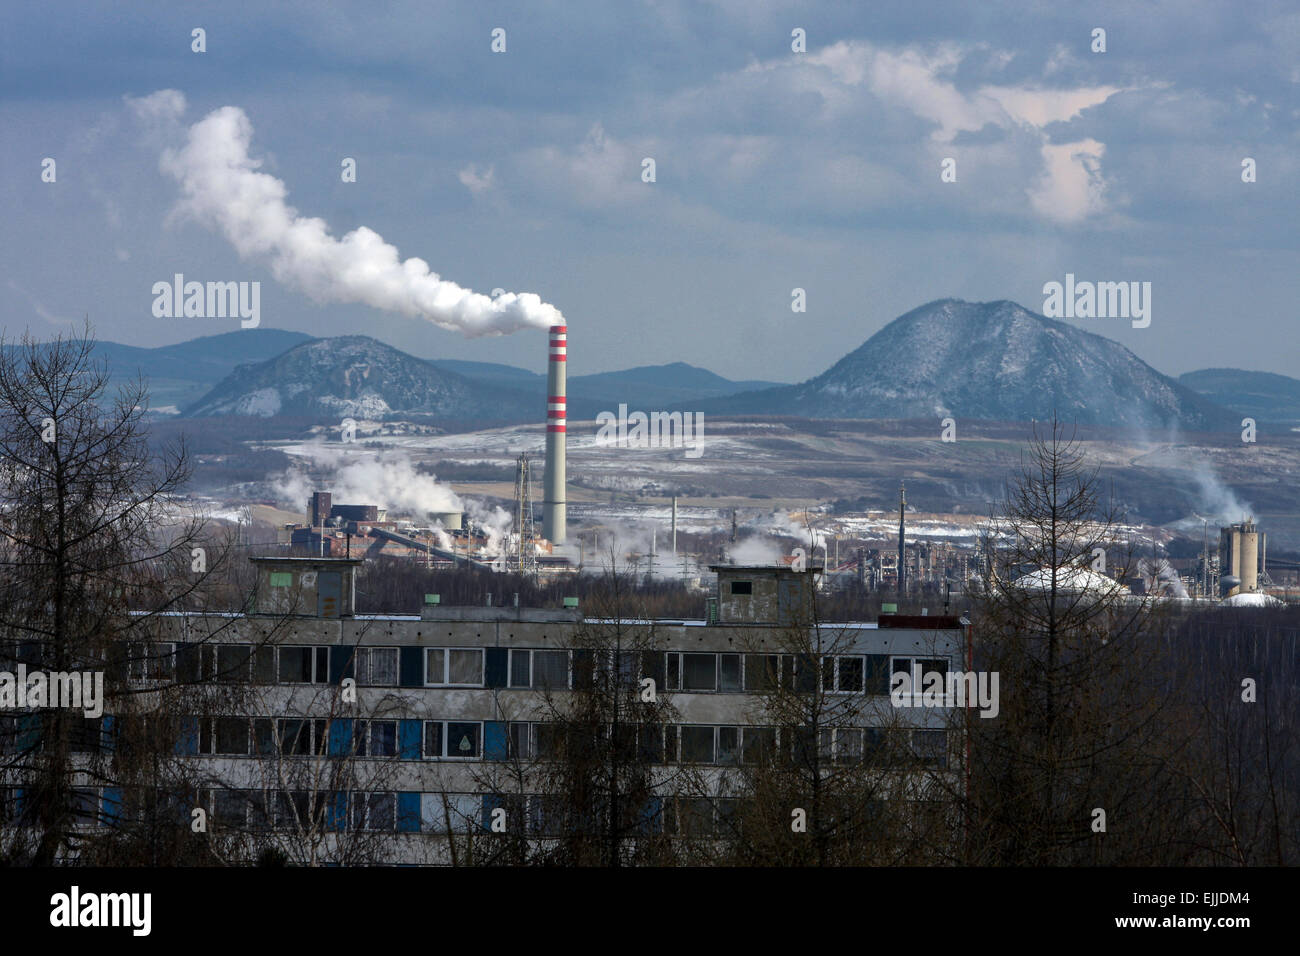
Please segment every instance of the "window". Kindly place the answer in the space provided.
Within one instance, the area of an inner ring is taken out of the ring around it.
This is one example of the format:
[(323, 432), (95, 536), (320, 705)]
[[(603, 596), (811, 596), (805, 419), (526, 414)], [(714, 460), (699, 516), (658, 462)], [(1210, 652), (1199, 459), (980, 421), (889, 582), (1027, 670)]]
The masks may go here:
[(890, 660), (888, 655), (865, 655), (865, 689), (868, 694), (879, 696), (888, 696), (890, 687)]
[(354, 830), (391, 831), (395, 829), (396, 801), (395, 794), (391, 792), (378, 792), (376, 793), (354, 793), (350, 794), (352, 813), (351, 825)]
[(72, 788), (72, 825), (78, 827), (91, 827), (99, 825), (100, 791), (96, 788)]
[(597, 654), (598, 672), (602, 680), (608, 681), (612, 686), (626, 690), (638, 688), (640, 673), (640, 655), (636, 652), (611, 650)]
[(431, 648), (426, 651), (426, 685), (461, 686), (483, 686), (483, 649), (459, 649)]
[(770, 692), (776, 690), (777, 686), (778, 665), (779, 659), (777, 655), (747, 654), (744, 656), (745, 678), (745, 687), (747, 691), (754, 693)]
[(509, 686), (513, 688), (527, 688), (531, 686), (531, 650), (517, 650), (511, 649), (509, 653), (510, 657), (510, 667)]
[(274, 805), (275, 809), (274, 820), (276, 828), (287, 830), (311, 827), (314, 807), (309, 793), (305, 791), (277, 791), (275, 795)]
[(713, 808), (710, 798), (696, 798), (676, 798), (669, 801), (666, 807), (667, 829), (683, 836), (707, 836), (715, 831)]
[(818, 759), (823, 763), (828, 763), (833, 759), (835, 730), (830, 729), (821, 729), (819, 733), (818, 746)]
[(248, 718), (240, 717), (223, 717), (203, 720), (200, 726), (200, 753), (223, 755), (248, 755), (250, 747)]
[(356, 756), (383, 757), (391, 757), (397, 755), (397, 722), (393, 720), (373, 720), (366, 722), (357, 721), (353, 731)]
[(642, 651), (641, 656), (641, 676), (654, 680), (656, 690), (667, 690), (667, 685), (665, 679), (666, 666), (665, 662), (666, 654), (661, 651)]
[(450, 650), (448, 654), (448, 683), (456, 685), (481, 685), (483, 681), (483, 654), (481, 650)]
[(714, 763), (714, 728), (710, 726), (695, 726), (687, 725), (681, 727), (681, 763)]
[(918, 760), (923, 764), (941, 769), (947, 769), (947, 735), (945, 730), (915, 730), (913, 734), (913, 752)]
[(275, 683), (276, 675), (275, 645), (264, 644), (254, 648), (252, 656), (252, 664), (253, 682), (260, 684), (270, 684)]
[(564, 833), (565, 809), (563, 800), (555, 795), (534, 795), (529, 802), (529, 831), (540, 836), (557, 836)]
[(213, 811), (217, 827), (241, 830), (247, 825), (247, 813), (248, 803), (243, 794), (238, 790), (216, 789), (213, 795)]
[(639, 686), (639, 655), (635, 652), (620, 651), (617, 658), (617, 670), (618, 686), (631, 688)]
[(280, 646), (278, 650), (279, 659), (278, 678), (281, 683), (326, 683), (328, 679), (328, 648), (321, 646)]
[(218, 644), (215, 648), (215, 676), (218, 681), (243, 683), (249, 680), (252, 646), (247, 644)]
[(733, 595), (752, 595), (752, 582), (748, 581), (732, 581), (730, 584), (730, 593)]
[(175, 660), (175, 643), (131, 643), (128, 648), (130, 677), (135, 680), (171, 680), (174, 674)]
[(742, 762), (748, 765), (755, 765), (765, 763), (771, 759), (775, 753), (776, 747), (776, 733), (775, 728), (744, 727), (742, 731)]
[(204, 644), (177, 644), (175, 658), (175, 670), (176, 680), (181, 683), (189, 683), (196, 682), (210, 676), (210, 672), (204, 673), (203, 664), (206, 657), (210, 666), (211, 657), (202, 653), (208, 649)]
[(69, 749), (75, 753), (99, 753), (104, 742), (102, 736), (102, 724), (100, 718), (88, 718), (74, 714), (66, 718), (69, 724)]
[(257, 755), (270, 755), (276, 753), (277, 747), (274, 732), (274, 724), (271, 718), (255, 718), (253, 722), (253, 752)]
[(781, 655), (781, 686), (799, 693), (815, 693), (817, 689), (818, 671), (813, 657), (805, 654), (795, 655)]
[(836, 688), (839, 692), (861, 693), (864, 686), (864, 664), (862, 656), (838, 657), (838, 682)]
[(279, 723), (280, 753), (287, 755), (302, 755), (321, 754), (325, 752), (326, 739), (325, 720), (281, 719)]
[(640, 755), (640, 759), (648, 763), (657, 764), (663, 763), (665, 758), (664, 737), (662, 725), (656, 724), (643, 724), (638, 727), (638, 743)]
[(720, 654), (719, 659), (719, 690), (725, 692), (740, 692), (742, 689), (741, 654)]
[(718, 727), (717, 763), (725, 765), (740, 763), (740, 727)]
[(479, 746), (481, 725), (477, 723), (461, 722), (448, 722), (446, 738), (448, 757), (475, 758), (479, 757)]
[(357, 647), (354, 652), (353, 673), (358, 686), (396, 686), (398, 682), (398, 647)]
[(541, 759), (554, 759), (560, 755), (560, 749), (559, 730), (554, 723), (538, 723), (535, 729), (535, 755)]
[(671, 725), (667, 725), (663, 727), (664, 743), (664, 762), (669, 763), (678, 763), (679, 726)]
[(681, 654), (682, 691), (715, 691), (717, 687), (717, 654), (691, 654)]
[(293, 576), (291, 572), (270, 572), (270, 586), (274, 588), (287, 587), (292, 586), (293, 580)]
[(431, 759), (478, 759), (481, 755), (482, 726), (481, 722), (425, 721), (424, 756)]
[(863, 688), (863, 658), (858, 656), (822, 657), (822, 676), (823, 690), (827, 692), (860, 693)]
[(861, 762), (863, 755), (863, 729), (842, 728), (836, 731), (836, 740), (835, 761), (841, 763), (854, 763)]
[(941, 679), (939, 686), (941, 692), (946, 693), (946, 677), (948, 669), (948, 661), (945, 657), (944, 659), (922, 659), (918, 660), (923, 678), (927, 675), (934, 673), (939, 674)]
[(262, 831), (270, 828), (270, 819), (267, 809), (267, 801), (265, 792), (252, 791), (247, 796), (247, 801), (248, 825), (251, 830)]
[(526, 722), (512, 722), (508, 725), (507, 748), (507, 757), (512, 758), (526, 760), (532, 756), (531, 741), (531, 725)]
[(533, 685), (539, 689), (569, 689), (569, 651), (542, 651), (533, 651)]
[(917, 659), (893, 657), (891, 661), (891, 682), (890, 687), (892, 691), (895, 674), (906, 673), (911, 683), (911, 694), (920, 695), (925, 691), (927, 679), (932, 682), (931, 674), (939, 674), (940, 681), (936, 688), (942, 696), (946, 691), (947, 659)]

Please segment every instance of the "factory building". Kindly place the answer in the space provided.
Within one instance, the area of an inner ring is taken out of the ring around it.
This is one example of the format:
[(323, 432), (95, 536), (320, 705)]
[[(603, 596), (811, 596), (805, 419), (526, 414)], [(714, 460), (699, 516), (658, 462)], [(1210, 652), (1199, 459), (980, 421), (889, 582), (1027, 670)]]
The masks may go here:
[[(177, 747), (206, 784), (196, 795), (215, 829), (292, 836), (316, 795), (328, 804), (328, 826), (314, 852), (324, 861), (349, 862), (342, 847), (364, 832), (375, 863), (448, 864), (453, 840), (490, 831), (499, 799), (489, 781), (521, 760), (546, 759), (550, 706), (576, 694), (592, 664), (591, 636), (602, 633), (644, 650), (617, 665), (651, 678), (674, 710), (673, 722), (652, 729), (664, 769), (691, 765), (711, 781), (715, 796), (727, 793), (725, 779), (750, 757), (793, 731), (764, 725), (763, 693), (782, 681), (859, 701), (861, 722), (822, 733), (827, 760), (858, 760), (887, 725), (918, 758), (895, 772), (899, 800), (916, 765), (958, 780), (964, 748), (949, 724), (953, 708), (890, 705), (890, 674), (962, 670), (968, 651), (969, 625), (956, 617), (884, 617), (873, 623), (817, 625), (804, 622), (815, 574), (781, 567), (716, 566), (717, 586), (708, 621), (591, 620), (568, 598), (563, 608), (445, 607), (429, 594), (417, 614), (357, 615), (353, 610), (356, 559), (259, 558), (256, 597), (247, 614), (175, 614), (159, 618), (160, 657), (131, 673), (142, 690), (152, 681), (215, 676), (235, 704), (183, 718)], [(789, 652), (792, 628), (807, 636), (820, 629), (822, 660)], [(119, 814), (126, 796), (110, 787), (97, 794), (107, 815)], [(547, 836), (535, 813), (547, 797), (539, 792), (525, 799), (537, 840)], [(656, 832), (672, 834), (678, 818), (647, 809)], [(705, 814), (725, 812), (729, 797), (704, 802)]]

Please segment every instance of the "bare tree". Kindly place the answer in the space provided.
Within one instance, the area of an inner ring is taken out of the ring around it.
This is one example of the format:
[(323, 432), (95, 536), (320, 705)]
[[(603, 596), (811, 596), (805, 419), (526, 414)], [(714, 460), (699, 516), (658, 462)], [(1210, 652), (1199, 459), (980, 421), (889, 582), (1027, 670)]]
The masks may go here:
[[(159, 643), (158, 624), (169, 611), (199, 606), (230, 553), (220, 538), (205, 534), (202, 518), (184, 512), (177, 497), (190, 472), (183, 442), (152, 451), (142, 417), (148, 407), (144, 382), (135, 381), (109, 396), (107, 368), (93, 359), (93, 343), (88, 324), (83, 334), (41, 344), (26, 338), (17, 346), (0, 343), (0, 658), (33, 671), (103, 677), (104, 715), (88, 717), (53, 701), (16, 715), (10, 735), (0, 735), (0, 771), (5, 785), (23, 792), (0, 844), (10, 860), (48, 865), (121, 838), (119, 808), (127, 790), (184, 791), (186, 770), (157, 733), (122, 748), (124, 723), (145, 690), (131, 684), (132, 671), (172, 652)], [(139, 741), (151, 739), (157, 748), (146, 756)], [(160, 734), (167, 721), (154, 722)]]
[[(1035, 865), (1118, 862), (1137, 850), (1136, 836), (1154, 811), (1152, 781), (1160, 776), (1165, 741), (1158, 718), (1172, 699), (1160, 676), (1155, 610), (1150, 599), (1129, 594), (1122, 583), (1135, 569), (1135, 548), (1127, 540), (1117, 505), (1103, 498), (1099, 481), (1063, 424), (1054, 419), (1034, 431), (1025, 460), (1009, 482), (1006, 499), (992, 522), (989, 581), (978, 610), (976, 665), (1000, 673), (1001, 711), (997, 720), (975, 720), (971, 726), (972, 790), (967, 816), (969, 862)], [(1124, 840), (1110, 838), (1115, 829), (1127, 834)]]

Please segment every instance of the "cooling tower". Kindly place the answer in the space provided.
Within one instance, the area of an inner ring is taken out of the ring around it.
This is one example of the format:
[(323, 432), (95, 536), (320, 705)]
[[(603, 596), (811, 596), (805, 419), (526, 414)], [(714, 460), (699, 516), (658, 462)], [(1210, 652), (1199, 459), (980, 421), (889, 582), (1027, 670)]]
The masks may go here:
[(548, 392), (545, 472), (544, 476), (543, 537), (556, 545), (564, 543), (566, 538), (566, 472), (565, 467), (566, 435), (566, 387), (567, 325), (551, 326), (548, 371)]

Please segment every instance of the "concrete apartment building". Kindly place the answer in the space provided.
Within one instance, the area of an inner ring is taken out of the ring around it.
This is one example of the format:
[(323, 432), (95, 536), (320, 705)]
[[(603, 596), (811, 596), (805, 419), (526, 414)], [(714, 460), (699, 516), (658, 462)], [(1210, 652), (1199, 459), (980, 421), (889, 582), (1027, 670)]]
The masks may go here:
[[(889, 675), (897, 671), (964, 669), (970, 628), (961, 618), (884, 616), (879, 623), (821, 624), (826, 652), (818, 662), (790, 653), (791, 628), (807, 631), (814, 573), (782, 567), (716, 566), (717, 588), (704, 621), (590, 619), (578, 608), (424, 606), (420, 614), (359, 615), (354, 612), (356, 558), (255, 558), (259, 583), (251, 612), (161, 617), (158, 648), (133, 648), (130, 676), (136, 687), (198, 680), (201, 690), (179, 721), (178, 751), (191, 766), (212, 830), (278, 835), (296, 862), (450, 863), (449, 839), (490, 831), (499, 799), (492, 774), (547, 756), (547, 717), (572, 694), (576, 675), (591, 664), (592, 637), (623, 650), (617, 665), (639, 692), (647, 675), (676, 712), (672, 723), (661, 727), (664, 766), (694, 766), (725, 805), (728, 775), (777, 745), (778, 731), (764, 724), (763, 695), (774, 685), (821, 689), (860, 702), (860, 724), (824, 731), (819, 745), (831, 760), (860, 760), (880, 726), (900, 725), (919, 761), (932, 771), (961, 776), (963, 746), (946, 707), (897, 708), (889, 698)], [(548, 835), (543, 794), (523, 798), (523, 824), (541, 840)], [(124, 795), (114, 787), (86, 790), (110, 822), (121, 812)], [(655, 807), (646, 825), (670, 834), (684, 823)], [(719, 814), (718, 806), (696, 799), (697, 812)]]

